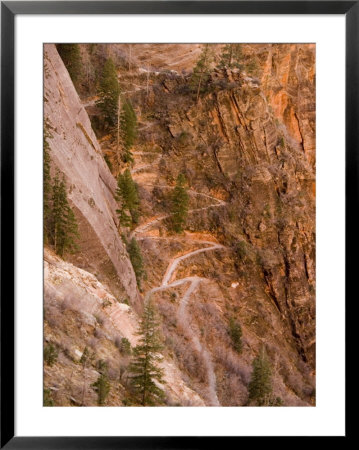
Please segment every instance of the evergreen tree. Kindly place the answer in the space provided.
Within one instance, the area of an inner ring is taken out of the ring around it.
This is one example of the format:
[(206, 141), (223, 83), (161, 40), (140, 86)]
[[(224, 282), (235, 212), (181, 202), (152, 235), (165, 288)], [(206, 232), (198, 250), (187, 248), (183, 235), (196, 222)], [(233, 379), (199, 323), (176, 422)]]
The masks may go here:
[(135, 273), (138, 287), (141, 289), (141, 282), (142, 280), (145, 276), (145, 271), (141, 252), (140, 248), (135, 238), (132, 238), (127, 248), (132, 265)]
[(241, 68), (241, 61), (243, 57), (241, 44), (226, 44), (223, 49), (220, 57), (219, 68)]
[(229, 334), (231, 338), (233, 347), (238, 353), (241, 353), (242, 349), (242, 339), (241, 341), (242, 335), (242, 331), (240, 323), (231, 318), (229, 324)]
[(56, 46), (59, 53), (65, 65), (74, 84), (77, 84), (81, 76), (82, 68), (82, 62), (81, 57), (80, 48), (78, 44), (57, 44)]
[(253, 361), (252, 364), (252, 372), (251, 379), (249, 385), (249, 402), (253, 402), (258, 406), (269, 406), (271, 401), (272, 386), (271, 375), (271, 371), (270, 366), (267, 355), (263, 347), (260, 353)]
[(99, 99), (96, 104), (98, 105), (105, 117), (105, 118), (110, 126), (114, 126), (116, 122), (117, 118), (118, 110), (118, 103), (120, 92), (117, 73), (115, 65), (112, 59), (110, 58), (105, 61), (102, 73), (99, 83), (99, 88), (98, 93)]
[(198, 102), (201, 93), (205, 92), (210, 76), (211, 70), (211, 66), (214, 60), (214, 55), (213, 50), (210, 44), (205, 44), (203, 48), (200, 56), (193, 70), (190, 83), (192, 87), (196, 92), (196, 101)]
[(59, 176), (59, 172), (57, 172), (54, 181), (52, 192), (53, 190), (52, 201), (52, 211), (53, 227), (52, 234), (55, 251), (58, 255), (63, 256), (64, 252), (76, 250), (77, 246), (74, 239), (78, 237), (78, 228), (74, 213), (68, 202), (65, 179), (60, 180)]
[(131, 153), (131, 148), (136, 140), (137, 134), (137, 118), (132, 106), (130, 102), (124, 102), (121, 112), (120, 118), (121, 134), (123, 142), (124, 153), (122, 158), (124, 162), (133, 162), (133, 157)]
[(163, 370), (157, 366), (162, 358), (158, 354), (162, 347), (159, 337), (158, 329), (159, 325), (152, 302), (150, 300), (145, 306), (143, 315), (141, 319), (138, 334), (140, 338), (139, 344), (134, 348), (133, 355), (133, 360), (129, 366), (130, 380), (137, 402), (143, 406), (151, 406), (163, 404), (164, 397), (164, 393), (157, 383), (163, 384)]
[(170, 220), (173, 231), (180, 234), (183, 230), (187, 219), (188, 211), (189, 196), (186, 187), (186, 179), (183, 174), (179, 174), (176, 181), (176, 185), (172, 193), (171, 198), (171, 216)]
[(116, 192), (116, 199), (122, 203), (122, 207), (116, 211), (119, 217), (120, 223), (124, 226), (129, 227), (133, 224), (138, 223), (139, 217), (139, 201), (137, 187), (133, 180), (129, 169), (126, 169), (123, 174), (119, 174), (118, 179), (118, 186)]
[(51, 166), (50, 148), (47, 139), (51, 136), (47, 129), (45, 124), (43, 140), (43, 227), (44, 243), (46, 244), (50, 241), (51, 225), (52, 214), (51, 201), (51, 195), (52, 191), (50, 170)]
[(99, 406), (103, 406), (105, 403), (109, 393), (110, 389), (110, 384), (108, 380), (107, 368), (107, 364), (101, 360), (100, 360), (98, 364), (100, 374), (97, 380), (92, 385), (92, 386), (95, 390), (97, 393), (97, 402)]

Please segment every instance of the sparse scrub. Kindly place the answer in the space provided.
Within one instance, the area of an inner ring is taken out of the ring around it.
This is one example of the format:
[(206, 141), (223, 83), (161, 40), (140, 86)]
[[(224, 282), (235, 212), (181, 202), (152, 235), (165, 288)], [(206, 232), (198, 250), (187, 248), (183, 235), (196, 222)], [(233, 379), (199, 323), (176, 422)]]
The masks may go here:
[(101, 328), (96, 328), (94, 331), (94, 335), (97, 339), (101, 339), (105, 337), (105, 335)]
[(104, 318), (103, 314), (94, 314), (94, 316), (96, 320), (96, 321), (101, 327), (104, 323)]
[(240, 323), (233, 318), (230, 318), (228, 330), (229, 335), (232, 341), (233, 348), (234, 348), (236, 352), (241, 353), (243, 345), (242, 344), (242, 329)]
[(128, 339), (123, 337), (124, 338), (117, 338), (115, 342), (115, 343), (121, 354), (127, 356), (132, 354), (132, 348), (129, 340)]
[(217, 343), (214, 352), (216, 360), (224, 369), (228, 374), (235, 374), (236, 377), (240, 379), (242, 384), (245, 386), (247, 386), (250, 380), (251, 374), (250, 368), (241, 360), (239, 355), (226, 345)]
[(238, 242), (234, 243), (233, 248), (236, 255), (240, 260), (244, 260), (246, 257), (248, 253), (248, 250), (246, 242), (242, 240), (243, 241), (236, 241)]
[(52, 394), (50, 389), (44, 388), (43, 393), (43, 405), (44, 407), (55, 406), (55, 403), (52, 397)]
[(111, 300), (107, 299), (105, 299), (102, 304), (102, 306), (101, 304), (102, 309), (106, 309), (108, 307), (112, 305), (112, 304)]
[(44, 360), (45, 364), (51, 367), (56, 363), (58, 356), (58, 351), (55, 345), (51, 343), (44, 346)]
[(189, 133), (185, 131), (182, 131), (177, 137), (176, 139), (178, 143), (182, 146), (183, 146), (187, 145), (190, 137)]

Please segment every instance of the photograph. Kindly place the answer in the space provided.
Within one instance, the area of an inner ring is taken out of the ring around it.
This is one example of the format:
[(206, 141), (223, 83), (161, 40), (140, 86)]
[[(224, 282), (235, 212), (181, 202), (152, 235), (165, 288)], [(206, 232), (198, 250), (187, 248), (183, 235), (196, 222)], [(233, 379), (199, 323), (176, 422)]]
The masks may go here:
[(43, 49), (43, 407), (143, 407), (316, 407), (316, 43), (277, 43), (67, 43), (44, 43)]

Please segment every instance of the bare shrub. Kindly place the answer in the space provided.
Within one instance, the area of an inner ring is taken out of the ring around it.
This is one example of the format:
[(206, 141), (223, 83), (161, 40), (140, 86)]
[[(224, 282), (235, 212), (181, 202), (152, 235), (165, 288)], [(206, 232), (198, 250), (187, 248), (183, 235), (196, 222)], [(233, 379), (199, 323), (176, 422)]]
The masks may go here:
[(114, 343), (115, 345), (119, 350), (121, 354), (127, 356), (132, 354), (132, 348), (130, 342), (127, 338), (119, 336), (116, 336)]
[(107, 374), (109, 379), (115, 381), (119, 379), (119, 370), (110, 364), (109, 363)]
[(297, 373), (290, 373), (287, 380), (287, 383), (292, 390), (299, 396), (302, 396), (303, 394), (303, 383), (301, 378), (299, 374)]
[(96, 313), (95, 315), (94, 313), (94, 316), (98, 324), (101, 326), (104, 324), (105, 318), (104, 314), (100, 313)]
[(191, 343), (182, 339), (176, 334), (172, 334), (171, 339), (173, 350), (181, 368), (185, 370), (189, 374), (191, 378), (195, 379), (202, 383), (206, 383), (207, 375), (203, 362), (201, 355), (193, 349)]
[(50, 327), (51, 328), (53, 329), (60, 328), (61, 323), (61, 319), (59, 314), (53, 314), (47, 313), (44, 319), (45, 319)]
[(116, 346), (119, 350), (121, 347), (121, 341), (122, 337), (119, 335), (117, 335), (114, 340), (115, 347)]
[(102, 329), (98, 328), (97, 327), (94, 331), (94, 335), (97, 339), (101, 339), (105, 337), (105, 334)]
[(89, 339), (88, 338), (87, 345), (90, 347), (94, 350), (96, 350), (96, 349), (98, 345), (98, 339), (97, 339), (94, 337)]
[(241, 379), (242, 383), (246, 385), (249, 383), (250, 379), (251, 371), (250, 367), (244, 364), (240, 359), (241, 357), (230, 348), (225, 348), (222, 346), (216, 346), (214, 353), (217, 362), (223, 367), (226, 372), (230, 374), (234, 374)]

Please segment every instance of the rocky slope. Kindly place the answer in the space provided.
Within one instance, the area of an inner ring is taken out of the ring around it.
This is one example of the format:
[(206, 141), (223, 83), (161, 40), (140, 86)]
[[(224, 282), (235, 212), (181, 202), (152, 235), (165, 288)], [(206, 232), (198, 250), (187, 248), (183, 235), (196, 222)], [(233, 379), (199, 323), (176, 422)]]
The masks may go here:
[[(49, 386), (57, 405), (89, 406), (96, 403), (96, 393), (90, 387), (100, 375), (93, 365), (83, 368), (80, 362), (85, 346), (93, 356), (93, 360), (102, 360), (107, 362), (109, 375), (112, 387), (107, 404), (111, 406), (123, 405), (126, 397), (126, 375), (125, 368), (129, 358), (121, 349), (122, 338), (127, 338), (133, 348), (138, 340), (136, 333), (138, 325), (138, 317), (130, 306), (117, 300), (106, 286), (99, 282), (95, 276), (69, 263), (65, 262), (50, 251), (45, 249), (44, 259), (45, 327), (45, 344), (51, 343), (60, 349), (59, 358), (53, 366), (44, 366), (44, 383)], [(163, 363), (165, 386), (168, 403), (192, 406), (204, 406), (201, 398), (185, 384), (178, 369), (171, 361), (165, 359)]]
[(51, 134), (49, 141), (51, 158), (54, 165), (66, 178), (69, 189), (69, 197), (74, 207), (79, 225), (81, 238), (80, 244), (80, 252), (76, 254), (73, 260), (78, 266), (95, 273), (107, 281), (117, 296), (128, 296), (132, 304), (139, 306), (140, 302), (135, 276), (117, 229), (118, 222), (116, 212), (117, 204), (114, 198), (116, 182), (103, 158), (101, 148), (94, 133), (88, 116), (73, 85), (70, 77), (54, 45), (45, 45), (44, 54), (44, 71), (45, 75), (44, 100), (44, 110), (45, 124)]
[[(57, 324), (51, 323), (51, 313), (46, 312), (45, 338), (60, 345), (64, 340), (72, 349), (62, 351), (55, 370), (46, 368), (45, 384), (58, 393), (59, 404), (79, 404), (83, 375), (76, 362), (98, 327), (104, 336), (96, 352), (111, 363), (113, 375), (110, 404), (124, 404), (126, 385), (117, 377), (127, 360), (114, 345), (117, 335), (126, 337), (135, 344), (134, 329), (142, 302), (150, 296), (154, 300), (162, 321), (169, 404), (194, 405), (246, 405), (252, 361), (264, 344), (271, 361), (274, 394), (283, 400), (284, 405), (312, 405), (315, 401), (315, 52), (313, 45), (244, 45), (244, 59), (256, 62), (256, 74), (235, 70), (213, 70), (207, 91), (197, 104), (188, 88), (189, 79), (186, 74), (198, 56), (200, 46), (176, 45), (171, 54), (168, 45), (133, 45), (130, 63), (120, 65), (119, 78), (124, 94), (134, 105), (139, 122), (139, 137), (133, 149), (134, 163), (130, 168), (141, 196), (141, 223), (132, 233), (141, 246), (147, 272), (143, 300), (139, 295), (130, 261), (119, 235), (113, 196), (115, 181), (103, 160), (103, 152), (111, 158), (114, 138), (102, 135), (98, 144), (83, 104), (91, 115), (97, 113), (92, 102), (84, 98), (82, 104), (54, 47), (46, 46), (45, 77), (45, 115), (51, 130), (51, 155), (55, 164), (67, 177), (71, 198), (80, 223), (81, 247), (78, 254), (65, 256), (73, 265), (63, 262), (48, 252), (45, 264), (45, 308), (66, 311), (63, 317), (56, 312)], [(185, 174), (189, 184), (190, 208), (185, 234), (172, 236), (167, 230), (168, 196), (180, 171)], [(243, 350), (239, 355), (233, 348), (227, 327), (233, 318), (241, 323), (243, 334)], [(106, 50), (125, 59), (129, 48), (120, 43)], [(87, 389), (86, 404), (94, 404), (93, 392)], [(115, 301), (127, 298), (134, 309)], [(90, 368), (88, 378), (96, 378), (95, 368)], [(96, 324), (98, 311), (107, 317)], [(71, 285), (62, 271), (71, 271)], [(124, 168), (113, 163), (115, 175)], [(103, 298), (110, 299), (110, 305), (103, 307)], [(69, 384), (77, 393), (69, 397)], [(71, 296), (71, 307), (62, 299)], [(104, 293), (102, 297), (94, 294), (94, 288)], [(117, 318), (115, 324), (111, 318), (113, 309)]]

